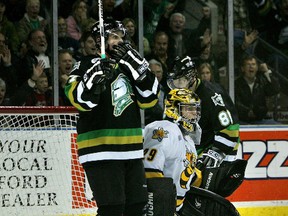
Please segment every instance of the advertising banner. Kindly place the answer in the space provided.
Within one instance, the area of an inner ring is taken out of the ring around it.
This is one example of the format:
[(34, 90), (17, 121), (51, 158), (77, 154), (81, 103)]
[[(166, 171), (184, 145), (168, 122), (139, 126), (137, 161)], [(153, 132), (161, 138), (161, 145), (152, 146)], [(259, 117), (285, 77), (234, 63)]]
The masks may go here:
[[(0, 131), (0, 215), (27, 215), (32, 216), (47, 215), (51, 216), (56, 215), (96, 215), (97, 206), (94, 200), (83, 170), (78, 161), (76, 141), (76, 130), (67, 131), (39, 129), (39, 130)], [(287, 190), (288, 180), (288, 127), (278, 127), (250, 126), (240, 128), (241, 142), (238, 153), (238, 157), (248, 160), (244, 183), (227, 199), (233, 202), (242, 216), (275, 216), (288, 215), (288, 194)]]
[(274, 216), (288, 215), (288, 192), (287, 188), (288, 182), (288, 127), (271, 127), (257, 126), (253, 127), (242, 127), (240, 131), (241, 142), (241, 146), (239, 147), (238, 156), (248, 160), (248, 162), (245, 174), (245, 179), (243, 183), (228, 199), (233, 202), (239, 210), (242, 216), (259, 215), (264, 216), (276, 215)]

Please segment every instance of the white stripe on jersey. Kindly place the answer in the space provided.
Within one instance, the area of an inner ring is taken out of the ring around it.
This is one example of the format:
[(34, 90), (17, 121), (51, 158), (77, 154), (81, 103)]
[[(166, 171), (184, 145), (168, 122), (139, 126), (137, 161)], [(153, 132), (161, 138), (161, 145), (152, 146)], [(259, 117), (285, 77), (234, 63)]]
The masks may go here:
[(79, 156), (79, 160), (81, 164), (87, 162), (95, 161), (108, 160), (119, 160), (138, 159), (142, 159), (144, 154), (143, 151), (144, 150), (134, 150), (136, 151), (120, 152), (101, 152), (88, 154), (81, 156)]
[(221, 136), (215, 135), (215, 141), (222, 143), (227, 146), (232, 147), (234, 148), (236, 144), (236, 143), (229, 140)]

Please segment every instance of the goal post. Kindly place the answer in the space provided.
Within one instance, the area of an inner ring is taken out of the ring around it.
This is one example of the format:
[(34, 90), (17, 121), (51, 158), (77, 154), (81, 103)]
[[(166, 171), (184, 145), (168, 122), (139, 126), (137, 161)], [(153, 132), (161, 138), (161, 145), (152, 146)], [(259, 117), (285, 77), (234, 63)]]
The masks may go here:
[(37, 216), (41, 215), (58, 216), (96, 215), (97, 208), (82, 167), (78, 161), (76, 137), (76, 122), (78, 117), (77, 110), (72, 107), (0, 107), (0, 203), (1, 215), (10, 215)]

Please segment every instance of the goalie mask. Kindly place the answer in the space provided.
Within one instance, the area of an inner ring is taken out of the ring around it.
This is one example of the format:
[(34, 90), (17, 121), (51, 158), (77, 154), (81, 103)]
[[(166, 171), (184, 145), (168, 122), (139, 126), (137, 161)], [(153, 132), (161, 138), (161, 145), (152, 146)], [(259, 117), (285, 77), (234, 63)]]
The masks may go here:
[(192, 86), (196, 79), (197, 75), (197, 70), (195, 64), (189, 56), (183, 57), (185, 58), (180, 58), (178, 55), (174, 60), (172, 71), (172, 72), (168, 74), (167, 81), (167, 85), (168, 85), (170, 89), (181, 88), (189, 88)]
[(170, 120), (174, 122), (180, 126), (183, 129), (188, 132), (193, 132), (195, 129), (195, 125), (199, 120), (201, 116), (201, 109), (200, 100), (197, 94), (196, 95), (193, 91), (186, 89), (172, 89), (167, 96), (167, 98), (165, 101), (165, 115), (168, 120)]
[[(109, 35), (114, 33), (117, 32), (122, 32), (123, 36), (123, 41), (124, 41), (127, 34), (126, 35), (126, 30), (124, 26), (121, 21), (117, 21), (109, 19), (109, 20), (104, 21), (104, 35), (105, 41), (107, 44), (108, 37)], [(100, 26), (100, 22), (98, 21), (92, 26), (91, 30), (92, 28), (91, 32), (96, 42), (97, 49), (101, 50), (100, 49), (101, 41)]]

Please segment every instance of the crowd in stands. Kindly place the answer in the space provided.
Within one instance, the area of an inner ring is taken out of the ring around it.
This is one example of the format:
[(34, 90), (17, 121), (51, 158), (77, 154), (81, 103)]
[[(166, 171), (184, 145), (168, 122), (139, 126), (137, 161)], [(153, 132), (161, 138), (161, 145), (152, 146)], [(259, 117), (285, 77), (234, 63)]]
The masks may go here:
[[(6, 105), (39, 106), (53, 105), (53, 90), (52, 51), (52, 8), (50, 0), (0, 0), (0, 106)], [(184, 14), (186, 1), (168, 0), (143, 0), (143, 34), (144, 56), (150, 63), (151, 72), (155, 73), (161, 85), (161, 89), (164, 97), (168, 90), (166, 79), (176, 56), (182, 56), (189, 55), (199, 68), (199, 77), (203, 79), (212, 76), (212, 81), (219, 84), (219, 68), (228, 65), (215, 49), (216, 42), (212, 41), (210, 8), (203, 1), (202, 16), (197, 25), (186, 27), (187, 19)], [(248, 93), (254, 95), (255, 88), (260, 87), (262, 96), (266, 97), (266, 85), (275, 86), (274, 96), (284, 89), (283, 79), (277, 82), (277, 78), (271, 69), (275, 61), (280, 61), (281, 65), (280, 73), (287, 78), (288, 63), (280, 58), (279, 55), (261, 56), (262, 50), (256, 49), (257, 39), (261, 38), (285, 54), (288, 54), (288, 0), (234, 0), (234, 34), (235, 76), (240, 78), (235, 81), (236, 89), (236, 95), (235, 102), (241, 112), (243, 102), (240, 94), (246, 84)], [(58, 5), (59, 97), (59, 105), (70, 105), (64, 94), (63, 86), (74, 63), (83, 56), (96, 54), (95, 42), (89, 31), (90, 27), (98, 20), (98, 0), (59, 0)], [(103, 0), (103, 19), (113, 19), (122, 21), (127, 31), (127, 40), (138, 50), (138, 30), (137, 0)], [(267, 63), (264, 72), (269, 71), (269, 77), (273, 77), (273, 82), (268, 78), (263, 82), (258, 80), (258, 75), (263, 77), (263, 73), (255, 73), (255, 77), (247, 81), (246, 76), (248, 72), (244, 69), (242, 58), (248, 56), (255, 59), (257, 67), (261, 68), (261, 63)], [(223, 16), (224, 33), (227, 37), (227, 4), (223, 5), (221, 0), (212, 1), (219, 7), (219, 16)], [(253, 103), (245, 101), (250, 111), (244, 110), (246, 114), (257, 107), (258, 100), (254, 100)], [(155, 119), (161, 118), (162, 100), (156, 109)], [(247, 123), (254, 123), (250, 118), (248, 122), (247, 117), (241, 119)], [(265, 119), (267, 108), (260, 120)], [(147, 116), (154, 116), (149, 109)], [(260, 56), (263, 61), (258, 61), (256, 56)], [(258, 102), (265, 106), (264, 101)]]

